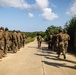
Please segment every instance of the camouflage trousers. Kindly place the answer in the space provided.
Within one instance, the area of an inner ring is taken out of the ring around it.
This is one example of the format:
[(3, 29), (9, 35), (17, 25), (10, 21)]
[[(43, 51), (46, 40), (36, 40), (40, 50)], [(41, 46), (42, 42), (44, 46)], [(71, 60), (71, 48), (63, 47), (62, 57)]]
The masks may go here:
[(42, 47), (41, 46), (41, 41), (38, 41), (38, 48)]
[(8, 51), (11, 51), (12, 49), (12, 45), (13, 47), (11, 39), (9, 42), (9, 46)]
[(10, 41), (8, 39), (5, 43), (4, 48), (4, 54), (7, 54), (10, 44)]
[(58, 53), (59, 44), (56, 42), (54, 44), (54, 51)]
[(20, 43), (20, 49), (23, 45), (23, 40), (21, 40)]
[(23, 40), (23, 48), (25, 45), (25, 40)]
[(65, 41), (64, 44), (64, 48), (67, 53), (68, 44), (68, 41)]
[(18, 48), (19, 50), (21, 46), (20, 45), (20, 41), (18, 41)]
[(52, 41), (49, 41), (48, 44), (48, 49), (52, 49)]
[(13, 45), (12, 50), (13, 48), (13, 53), (16, 53), (18, 49), (17, 41), (15, 40), (13, 40), (12, 47)]
[(1, 49), (0, 51), (0, 59), (2, 59), (3, 55), (3, 51)]
[(66, 56), (66, 52), (64, 48), (64, 42), (59, 42), (59, 48), (58, 53), (58, 57), (60, 57), (61, 52), (65, 60)]
[(4, 53), (4, 41), (0, 40), (0, 57), (1, 59)]

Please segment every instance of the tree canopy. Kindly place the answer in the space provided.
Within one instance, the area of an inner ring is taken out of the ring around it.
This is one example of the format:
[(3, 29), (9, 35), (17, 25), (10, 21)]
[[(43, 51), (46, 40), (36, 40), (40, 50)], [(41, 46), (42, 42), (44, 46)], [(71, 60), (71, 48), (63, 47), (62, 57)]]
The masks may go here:
[(75, 42), (74, 41), (76, 28), (76, 15), (74, 18), (73, 16), (71, 20), (70, 18), (70, 21), (65, 24), (65, 29), (67, 29), (69, 36), (70, 34), (71, 39), (71, 43)]

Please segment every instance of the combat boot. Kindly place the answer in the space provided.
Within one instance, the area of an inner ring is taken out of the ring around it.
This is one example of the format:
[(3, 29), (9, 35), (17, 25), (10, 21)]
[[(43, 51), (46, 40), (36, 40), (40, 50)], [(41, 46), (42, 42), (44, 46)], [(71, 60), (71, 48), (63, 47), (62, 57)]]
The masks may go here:
[(7, 57), (7, 54), (3, 54), (3, 57)]
[(0, 59), (2, 59), (2, 56), (0, 54)]
[(17, 52), (16, 48), (14, 51), (13, 49), (13, 53), (17, 53)]
[(66, 59), (66, 56), (64, 54), (64, 59)]

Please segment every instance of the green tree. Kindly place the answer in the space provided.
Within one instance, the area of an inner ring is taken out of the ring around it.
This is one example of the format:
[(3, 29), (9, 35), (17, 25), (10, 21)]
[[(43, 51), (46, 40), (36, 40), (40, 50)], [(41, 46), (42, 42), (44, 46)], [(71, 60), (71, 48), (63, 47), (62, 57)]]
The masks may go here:
[(74, 51), (74, 41), (76, 28), (76, 16), (74, 16), (74, 18), (73, 16), (71, 20), (70, 18), (70, 21), (65, 24), (65, 29), (67, 29), (68, 33), (69, 34), (71, 39), (70, 39), (69, 43), (70, 41), (70, 47), (69, 45), (70, 48), (69, 49), (73, 51)]
[(56, 26), (52, 25), (48, 27), (45, 32), (46, 33), (45, 40), (48, 40), (48, 38), (51, 32), (54, 36), (54, 33), (58, 31), (59, 29), (63, 29), (62, 28), (61, 26)]
[(76, 16), (74, 17), (70, 20), (70, 21), (65, 24), (65, 29), (67, 29), (69, 36), (70, 34), (71, 40), (72, 45), (73, 44), (75, 35), (76, 27)]

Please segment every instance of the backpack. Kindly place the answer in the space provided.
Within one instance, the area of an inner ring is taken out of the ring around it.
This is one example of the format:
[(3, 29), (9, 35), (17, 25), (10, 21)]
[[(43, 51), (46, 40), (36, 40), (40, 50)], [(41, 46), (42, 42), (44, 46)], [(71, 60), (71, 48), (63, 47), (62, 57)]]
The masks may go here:
[(0, 41), (3, 37), (3, 33), (4, 32), (0, 31)]
[(59, 35), (59, 42), (63, 41), (64, 37), (63, 34), (61, 35)]
[(12, 36), (13, 40), (16, 40), (17, 38), (17, 36), (14, 32)]
[(5, 32), (4, 35), (5, 40), (7, 40), (9, 37), (9, 33), (7, 32)]

